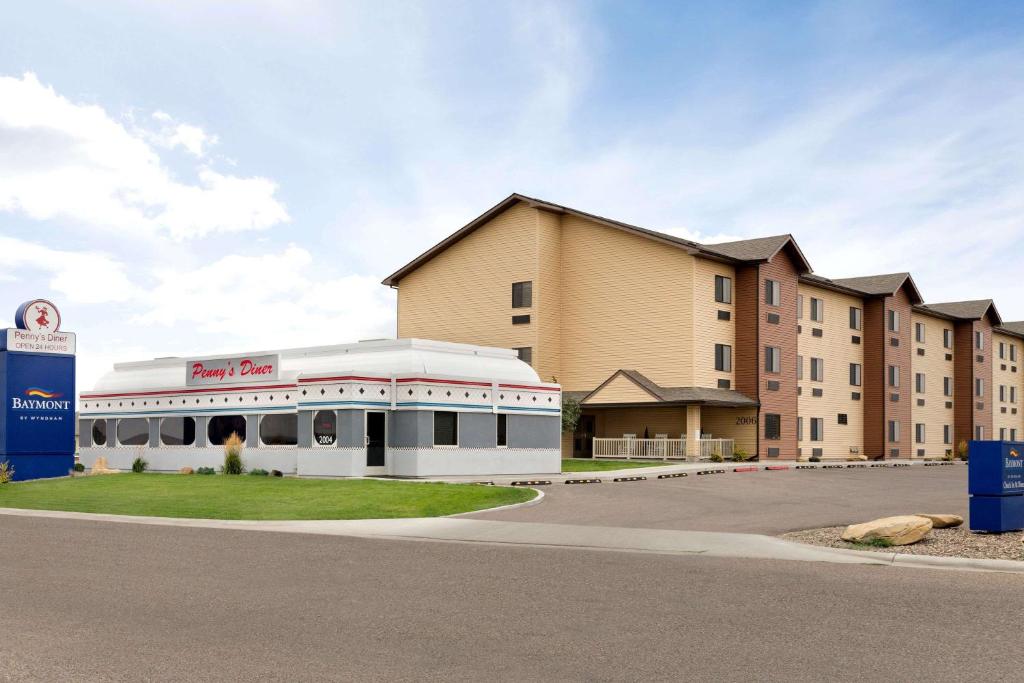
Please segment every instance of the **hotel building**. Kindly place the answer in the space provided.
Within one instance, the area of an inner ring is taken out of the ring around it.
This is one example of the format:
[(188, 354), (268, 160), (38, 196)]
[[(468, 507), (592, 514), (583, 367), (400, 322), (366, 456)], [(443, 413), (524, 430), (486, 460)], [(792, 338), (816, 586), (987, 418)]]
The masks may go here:
[(562, 455), (582, 457), (629, 452), (692, 458), (739, 449), (766, 459), (824, 458), (935, 458), (956, 451), (958, 442), (978, 438), (1017, 439), (1024, 431), (1024, 416), (1020, 412), (1024, 322), (1003, 322), (992, 300), (927, 304), (908, 272), (831, 280), (816, 274), (791, 234), (716, 244), (701, 244), (515, 193), (383, 280), (398, 291), (398, 336), (512, 348), (546, 381), (560, 383), (565, 395), (578, 399), (584, 410), (575, 434), (562, 435)]

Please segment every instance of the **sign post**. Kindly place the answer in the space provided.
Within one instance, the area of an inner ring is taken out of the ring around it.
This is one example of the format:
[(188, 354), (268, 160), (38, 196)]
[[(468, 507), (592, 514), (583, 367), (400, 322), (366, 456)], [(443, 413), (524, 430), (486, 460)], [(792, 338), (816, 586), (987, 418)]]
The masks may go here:
[(972, 441), (970, 445), (968, 465), (970, 504), (970, 530), (984, 532), (1004, 532), (1024, 529), (1024, 443), (999, 441)]
[(75, 437), (75, 334), (60, 330), (60, 313), (54, 304), (41, 298), (22, 304), (16, 312), (16, 328), (0, 330), (0, 399), (3, 403), (0, 412), (0, 462), (6, 462), (14, 471), (14, 480), (20, 480), (66, 476), (74, 466)]

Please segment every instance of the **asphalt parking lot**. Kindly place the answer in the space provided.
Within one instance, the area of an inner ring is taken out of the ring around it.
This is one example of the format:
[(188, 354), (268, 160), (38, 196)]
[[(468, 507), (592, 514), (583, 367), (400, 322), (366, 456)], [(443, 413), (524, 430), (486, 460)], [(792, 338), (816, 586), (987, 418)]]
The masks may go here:
[(512, 510), (473, 514), (475, 518), (515, 521), (607, 526), (778, 534), (801, 529), (847, 524), (889, 515), (923, 512), (955, 513), (967, 517), (967, 467), (960, 464), (951, 466), (891, 468), (857, 468), (744, 472), (736, 473), (726, 465), (726, 473), (659, 480), (652, 477), (645, 481), (614, 483), (606, 477), (601, 484), (557, 484), (541, 487), (546, 497), (542, 505)]

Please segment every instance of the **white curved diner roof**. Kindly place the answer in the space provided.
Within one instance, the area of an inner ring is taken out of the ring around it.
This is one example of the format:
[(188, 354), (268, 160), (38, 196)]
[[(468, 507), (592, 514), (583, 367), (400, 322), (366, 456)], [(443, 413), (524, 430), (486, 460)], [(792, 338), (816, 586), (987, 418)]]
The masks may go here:
[(280, 355), (279, 382), (294, 383), (299, 376), (332, 375), (351, 373), (382, 376), (422, 374), (435, 377), (475, 379), (488, 381), (539, 382), (538, 376), (531, 366), (519, 359), (514, 350), (418, 339), (365, 341), (354, 344), (219, 354), (210, 356), (159, 358), (153, 360), (115, 364), (113, 370), (101, 377), (93, 388), (94, 392), (175, 389), (186, 386), (186, 365), (187, 361), (246, 356)]

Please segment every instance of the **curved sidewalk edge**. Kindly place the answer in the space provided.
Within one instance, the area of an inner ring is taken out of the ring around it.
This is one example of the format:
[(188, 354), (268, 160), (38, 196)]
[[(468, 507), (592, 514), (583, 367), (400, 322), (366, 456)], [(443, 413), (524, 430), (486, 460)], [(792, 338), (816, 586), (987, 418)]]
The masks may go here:
[(476, 543), (676, 555), (877, 565), (921, 568), (1024, 573), (1024, 562), (908, 555), (819, 547), (759, 534), (750, 534), (494, 521), (448, 517), (369, 520), (274, 521), (207, 520), (146, 517), (1, 508), (1, 515), (183, 527), (313, 534), (364, 538)]

